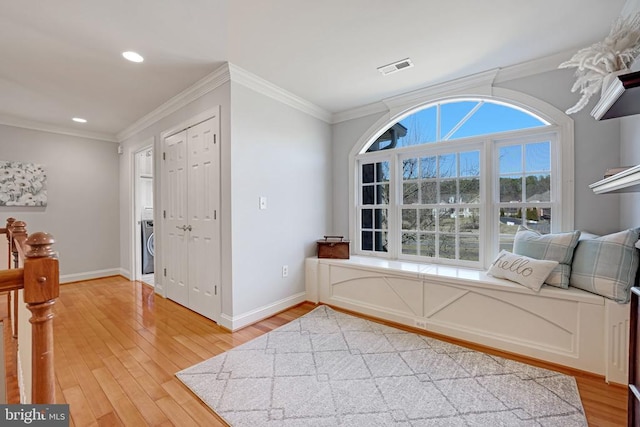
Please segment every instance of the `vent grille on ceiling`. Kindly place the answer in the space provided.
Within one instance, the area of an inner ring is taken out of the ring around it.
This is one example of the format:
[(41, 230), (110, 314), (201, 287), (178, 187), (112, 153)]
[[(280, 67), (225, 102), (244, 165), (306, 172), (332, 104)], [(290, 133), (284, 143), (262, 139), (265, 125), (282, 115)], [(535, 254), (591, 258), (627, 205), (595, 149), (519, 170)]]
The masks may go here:
[(388, 75), (404, 69), (410, 68), (414, 66), (413, 62), (408, 58), (386, 65), (377, 68), (380, 73), (384, 75)]

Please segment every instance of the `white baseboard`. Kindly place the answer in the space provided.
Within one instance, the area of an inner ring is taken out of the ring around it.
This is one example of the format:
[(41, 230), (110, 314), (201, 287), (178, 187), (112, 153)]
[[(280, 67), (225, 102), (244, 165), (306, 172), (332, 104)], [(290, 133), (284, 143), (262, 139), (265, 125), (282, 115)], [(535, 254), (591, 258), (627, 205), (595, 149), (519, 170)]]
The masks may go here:
[(122, 275), (130, 280), (128, 271), (120, 268), (112, 268), (114, 269), (109, 269), (86, 272), (72, 274), (62, 275), (60, 277), (60, 283), (67, 283), (88, 280), (111, 276), (118, 275)]
[(229, 316), (225, 314), (221, 314), (220, 325), (232, 331), (234, 331), (257, 322), (264, 319), (272, 316), (282, 311), (306, 301), (306, 292), (301, 292), (286, 298), (237, 316)]

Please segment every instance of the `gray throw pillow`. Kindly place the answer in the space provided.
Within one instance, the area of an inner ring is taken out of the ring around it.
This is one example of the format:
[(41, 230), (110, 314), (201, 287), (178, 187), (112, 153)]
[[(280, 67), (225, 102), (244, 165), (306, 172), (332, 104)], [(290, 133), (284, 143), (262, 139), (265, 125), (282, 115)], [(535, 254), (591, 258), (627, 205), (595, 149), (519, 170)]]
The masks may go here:
[(534, 230), (529, 229), (520, 225), (514, 239), (513, 252), (515, 254), (522, 255), (541, 260), (557, 261), (559, 263), (545, 280), (545, 284), (566, 289), (569, 287), (572, 260), (580, 235), (578, 230), (570, 232), (547, 234), (542, 234)]

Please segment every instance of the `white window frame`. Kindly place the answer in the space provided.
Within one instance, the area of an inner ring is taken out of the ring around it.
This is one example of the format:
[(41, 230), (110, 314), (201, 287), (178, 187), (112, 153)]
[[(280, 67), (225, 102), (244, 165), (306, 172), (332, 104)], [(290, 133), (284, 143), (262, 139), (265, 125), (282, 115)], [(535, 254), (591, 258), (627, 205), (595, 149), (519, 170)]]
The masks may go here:
[[(396, 169), (401, 163), (400, 157), (423, 151), (459, 152), (464, 148), (484, 144), (480, 151), (481, 168), (489, 179), (481, 179), (480, 196), (482, 200), (480, 261), (470, 265), (485, 269), (497, 253), (499, 236), (497, 231), (499, 211), (497, 202), (499, 181), (497, 177), (497, 147), (507, 144), (546, 141), (551, 141), (552, 192), (553, 196), (552, 207), (554, 214), (552, 221), (552, 232), (572, 230), (574, 221), (574, 190), (573, 186), (574, 166), (574, 143), (573, 120), (556, 108), (542, 101), (522, 93), (505, 89), (493, 88), (494, 96), (472, 96), (490, 101), (499, 102), (531, 113), (550, 123), (548, 126), (479, 136), (450, 141), (444, 141), (378, 152), (366, 153), (366, 148), (392, 125), (407, 116), (436, 103), (466, 100), (470, 96), (434, 99), (416, 104), (414, 99), (413, 106), (400, 108), (398, 114), (381, 118), (364, 134), (352, 149), (349, 158), (349, 191), (352, 202), (349, 206), (349, 236), (353, 243), (352, 250), (355, 254), (413, 261), (426, 262), (422, 256), (401, 255), (401, 217), (399, 199), (402, 183)], [(355, 218), (360, 195), (359, 171), (361, 162), (390, 161), (389, 230), (389, 252), (371, 253), (360, 251), (360, 217)], [(430, 258), (428, 262), (469, 266), (468, 262)]]

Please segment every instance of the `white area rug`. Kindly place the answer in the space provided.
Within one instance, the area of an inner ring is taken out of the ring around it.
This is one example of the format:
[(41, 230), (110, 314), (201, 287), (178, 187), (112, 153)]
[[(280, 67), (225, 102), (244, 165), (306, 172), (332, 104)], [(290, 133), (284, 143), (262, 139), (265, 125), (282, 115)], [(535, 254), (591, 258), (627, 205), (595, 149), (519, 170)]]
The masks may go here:
[(325, 306), (320, 306), (308, 314), (258, 338), (176, 374), (187, 386), (233, 427), (353, 426), (556, 426), (563, 427), (587, 425), (574, 377), (474, 351), (424, 336), (400, 330), (335, 311)]

